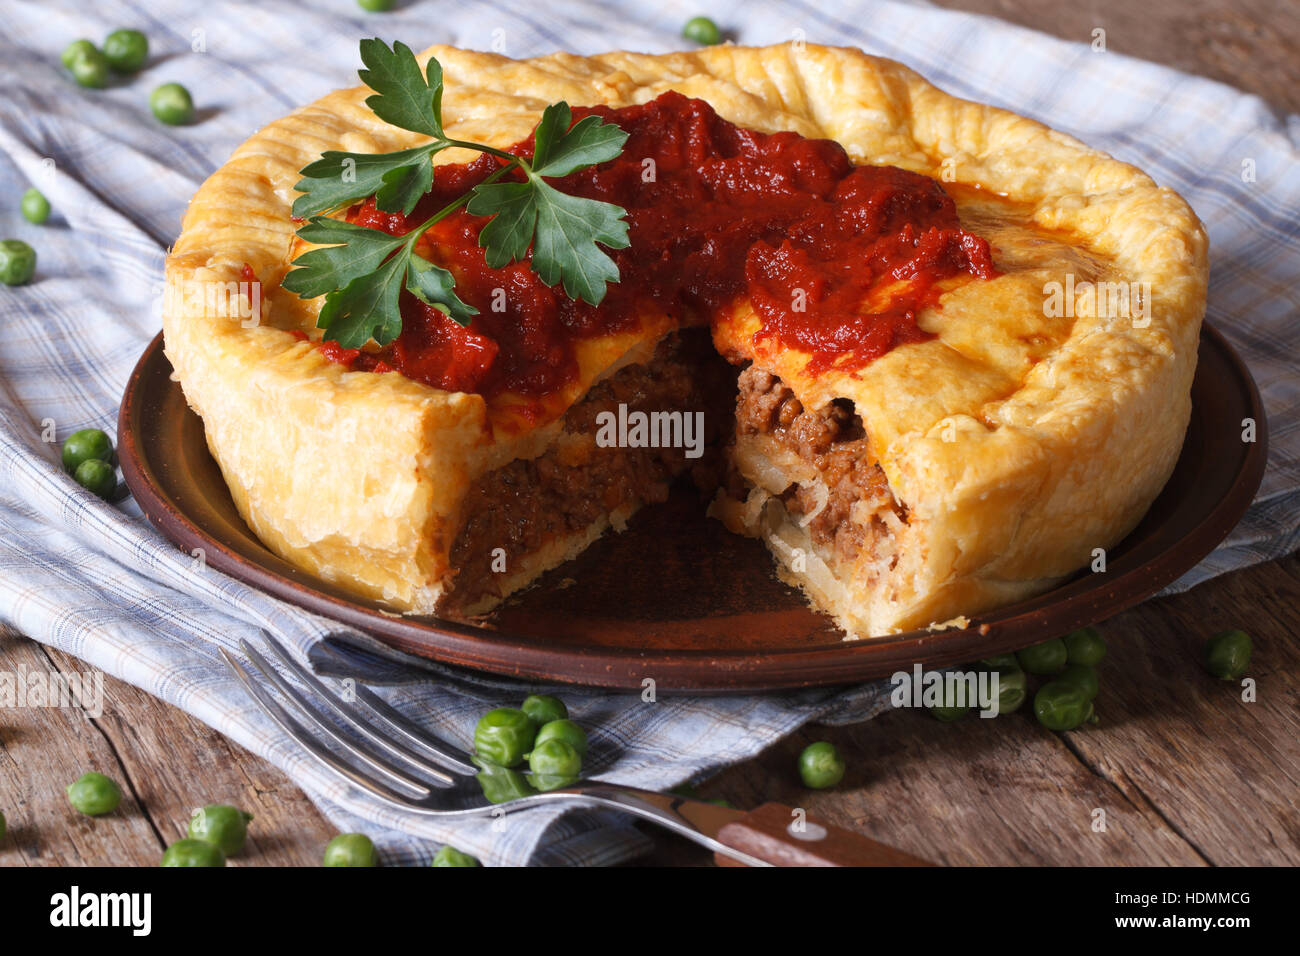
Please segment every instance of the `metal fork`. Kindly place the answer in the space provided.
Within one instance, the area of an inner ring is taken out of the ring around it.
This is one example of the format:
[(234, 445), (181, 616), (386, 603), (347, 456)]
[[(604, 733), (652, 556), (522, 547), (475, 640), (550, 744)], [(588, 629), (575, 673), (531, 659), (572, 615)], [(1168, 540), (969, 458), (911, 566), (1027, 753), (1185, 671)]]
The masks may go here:
[[(241, 649), (266, 680), (316, 731), (307, 730), (230, 652), (221, 651), (231, 672), (242, 683), (260, 709), (328, 770), (371, 795), (410, 812), (450, 819), (508, 814), (539, 805), (567, 804), (615, 809), (652, 822), (746, 866), (769, 866), (773, 864), (715, 838), (721, 828), (745, 816), (738, 811), (689, 798), (583, 779), (565, 788), (537, 793), (498, 804), (488, 803), (476, 778), (480, 771), (465, 751), (435, 739), (360, 683), (343, 696), (301, 664), (266, 631), (260, 632), (273, 655), (309, 692), (304, 692), (288, 680), (249, 642), (241, 639)], [(322, 743), (321, 737), (329, 739), (351, 759), (345, 760)]]

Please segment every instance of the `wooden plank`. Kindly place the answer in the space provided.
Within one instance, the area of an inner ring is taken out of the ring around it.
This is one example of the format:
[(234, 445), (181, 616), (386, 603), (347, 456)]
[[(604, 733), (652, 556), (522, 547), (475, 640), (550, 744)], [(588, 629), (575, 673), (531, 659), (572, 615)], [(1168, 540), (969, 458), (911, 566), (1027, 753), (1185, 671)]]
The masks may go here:
[[(156, 865), (166, 844), (184, 836), (192, 810), (206, 803), (231, 803), (254, 814), (246, 850), (229, 865), (318, 865), (326, 842), (337, 832), (306, 797), (282, 772), (175, 707), (168, 706), (126, 683), (106, 675), (104, 682), (104, 715), (92, 720), (79, 710), (32, 708), (0, 711), (0, 807), (6, 814), (10, 835), (0, 846), (0, 865)], [(62, 787), (90, 768), (107, 774), (120, 784), (128, 797), (116, 813), (92, 820), (69, 808)], [(88, 667), (76, 659), (0, 628), (0, 670), (84, 672)]]
[[(1300, 632), (1300, 558), (1294, 557), (1215, 580), (1186, 594), (1144, 605), (1103, 625), (1112, 650), (1102, 668), (1101, 726), (1065, 735), (1049, 734), (1024, 711), (1001, 719), (941, 724), (922, 714), (898, 711), (851, 728), (809, 728), (748, 764), (730, 769), (701, 789), (743, 807), (778, 800), (936, 862), (962, 864), (1300, 863), (1300, 827), (1295, 806), (1300, 767), (1300, 714), (1295, 706), (1300, 666), (1294, 635)], [(5, 712), (0, 736), (0, 798), (13, 834), (0, 849), (0, 863), (154, 863), (165, 842), (181, 837), (190, 810), (204, 801), (237, 803), (257, 816), (247, 856), (231, 863), (314, 865), (333, 828), (280, 772), (184, 714), (113, 678), (106, 678), (106, 715), (92, 722), (77, 712), (36, 708)], [(1242, 704), (1237, 687), (1213, 680), (1198, 669), (1197, 644), (1208, 632), (1242, 625), (1255, 636), (1258, 701)], [(91, 821), (68, 808), (61, 788), (92, 767), (114, 776), (128, 791), (126, 810)], [(839, 789), (818, 793), (803, 789), (793, 768), (800, 749), (815, 739), (831, 739), (844, 752), (851, 771)], [(82, 671), (76, 660), (10, 634), (0, 637), (5, 669)], [(652, 863), (707, 864), (709, 855), (684, 842), (661, 836)], [(1093, 810), (1106, 812), (1106, 832), (1092, 832)]]
[(1300, 59), (1295, 52), (1300, 43), (1300, 4), (1270, 0), (1145, 0), (1139, 4), (1122, 0), (1093, 0), (1087, 4), (1058, 0), (933, 0), (938, 6), (990, 15), (1075, 42), (1092, 44), (1094, 28), (1105, 29), (1106, 51), (1129, 55), (1223, 82), (1260, 96), (1280, 113), (1300, 112)]
[[(1105, 667), (1104, 734), (1078, 733), (1069, 736), (1082, 761), (1125, 792), (1151, 801), (1171, 827), (1216, 865), (1290, 864), (1300, 863), (1300, 714), (1296, 689), (1300, 684), (1300, 559), (1294, 557), (1216, 581), (1187, 595), (1142, 606), (1124, 617), (1123, 636)], [(1256, 701), (1244, 703), (1242, 686), (1218, 680), (1205, 673), (1199, 662), (1200, 647), (1207, 634), (1239, 626), (1253, 634), (1254, 650), (1249, 677), (1256, 681)]]
[[(922, 857), (952, 865), (1300, 864), (1300, 714), (1295, 687), (1300, 686), (1300, 556), (1292, 557), (1216, 579), (1185, 594), (1150, 602), (1102, 625), (1111, 650), (1101, 667), (1100, 726), (1058, 736), (1038, 726), (1026, 708), (1008, 717), (943, 724), (915, 711), (888, 713), (854, 728), (808, 728), (746, 765), (729, 769), (699, 789), (744, 808), (776, 799)], [(1211, 632), (1241, 626), (1256, 638), (1251, 671), (1260, 688), (1256, 703), (1242, 703), (1238, 686), (1209, 678), (1199, 667), (1198, 646)], [(850, 771), (837, 790), (806, 792), (796, 778), (796, 758), (803, 746), (821, 738), (838, 745)], [(661, 841), (653, 863), (701, 863), (700, 854), (685, 843)], [(1095, 809), (1105, 810), (1106, 832), (1092, 831)]]
[[(127, 778), (111, 742), (79, 708), (22, 707), (0, 710), (0, 807), (6, 815), (8, 834), (0, 847), (0, 865), (142, 865), (155, 863), (163, 848), (157, 830)], [(124, 790), (123, 804), (113, 814), (91, 819), (71, 809), (63, 788), (90, 769), (112, 777)], [(55, 669), (40, 646), (9, 631), (0, 632), (0, 668), (9, 673), (46, 674)]]

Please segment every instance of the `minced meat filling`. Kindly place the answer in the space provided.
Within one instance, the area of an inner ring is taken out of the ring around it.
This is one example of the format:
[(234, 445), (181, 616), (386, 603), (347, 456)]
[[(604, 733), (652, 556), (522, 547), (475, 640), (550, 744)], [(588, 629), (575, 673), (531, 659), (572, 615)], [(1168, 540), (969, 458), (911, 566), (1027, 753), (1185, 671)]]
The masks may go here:
[[(884, 473), (870, 451), (868, 438), (851, 402), (839, 398), (817, 410), (806, 409), (788, 386), (771, 373), (751, 365), (738, 378), (737, 433), (770, 435), (816, 467), (826, 487), (824, 507), (818, 512), (824, 493), (807, 485), (791, 485), (781, 497), (788, 510), (800, 516), (817, 512), (807, 526), (816, 544), (833, 548), (840, 559), (853, 560), (866, 542), (869, 527), (851, 519), (853, 506), (859, 502), (885, 502), (901, 520), (906, 520), (905, 509), (894, 501)], [(880, 517), (872, 517), (871, 526), (880, 522)]]
[[(485, 594), (500, 594), (499, 582), (515, 569), (515, 562), (558, 538), (582, 531), (608, 513), (630, 502), (652, 503), (666, 501), (672, 481), (689, 471), (705, 493), (716, 489), (721, 445), (728, 439), (735, 392), (734, 371), (708, 349), (706, 332), (691, 330), (666, 337), (649, 363), (628, 366), (591, 388), (583, 400), (566, 412), (562, 433), (544, 455), (532, 460), (519, 459), (480, 478), (469, 490), (465, 505), (468, 517), (453, 546), (450, 563), (458, 572), (450, 602), (464, 608)], [(687, 458), (685, 448), (598, 447), (599, 413), (617, 412), (621, 403), (631, 412), (704, 411), (704, 452), (701, 458)], [(492, 573), (493, 551), (504, 548), (507, 574)]]

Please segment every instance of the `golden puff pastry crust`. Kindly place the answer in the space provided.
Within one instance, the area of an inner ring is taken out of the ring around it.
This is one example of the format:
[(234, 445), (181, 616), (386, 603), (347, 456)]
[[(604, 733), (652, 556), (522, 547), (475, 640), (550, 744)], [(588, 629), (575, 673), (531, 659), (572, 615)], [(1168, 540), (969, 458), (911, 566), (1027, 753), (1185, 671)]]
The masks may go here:
[[(791, 576), (853, 636), (869, 636), (972, 614), (1042, 591), (1121, 539), (1140, 519), (1172, 471), (1185, 430), (1208, 272), (1204, 230), (1185, 202), (1134, 168), (1024, 117), (948, 96), (902, 65), (851, 49), (799, 45), (748, 48), (727, 45), (665, 55), (615, 52), (589, 58), (561, 53), (528, 61), (434, 46), (445, 75), (444, 122), (450, 136), (504, 147), (525, 138), (551, 102), (618, 107), (647, 102), (669, 89), (706, 100), (723, 118), (743, 127), (835, 139), (857, 163), (894, 165), (952, 183), (965, 226), (991, 240), (1000, 277), (955, 284), (917, 320), (935, 339), (897, 348), (858, 371), (807, 372), (808, 355), (754, 343), (757, 318), (744, 303), (713, 326), (718, 350), (778, 375), (808, 408), (851, 400), (906, 522), (891, 524), (889, 562), (876, 553), (838, 565), (779, 503), (783, 466), (761, 442), (737, 439), (736, 464), (752, 490), (747, 501), (722, 503), (718, 512), (734, 529), (763, 536)], [(290, 211), (300, 170), (327, 149), (380, 153), (415, 146), (421, 137), (383, 124), (364, 104), (367, 89), (334, 92), (255, 133), (196, 193), (166, 267), (169, 289), (239, 282), (246, 263), (264, 288), (256, 321), (172, 294), (164, 310), (165, 350), (244, 518), (269, 547), (301, 567), (403, 611), (433, 613), (454, 574), (449, 557), (472, 481), (518, 457), (537, 457), (558, 435), (558, 417), (596, 381), (651, 349), (672, 325), (663, 316), (647, 316), (638, 330), (583, 346), (578, 379), (555, 400), (554, 417), (533, 430), (503, 429), (503, 411), (476, 395), (440, 391), (396, 375), (349, 371), (291, 332), (314, 333), (319, 301), (302, 301), (278, 287), (297, 251)], [(1106, 283), (1141, 291), (1141, 310), (1104, 308), (1104, 297), (1079, 291)], [(545, 560), (517, 577), (521, 586), (599, 533), (595, 527), (551, 547)], [(1048, 315), (1043, 303), (1049, 283), (1066, 285), (1067, 315)], [(464, 162), (468, 155), (449, 149), (435, 162)]]

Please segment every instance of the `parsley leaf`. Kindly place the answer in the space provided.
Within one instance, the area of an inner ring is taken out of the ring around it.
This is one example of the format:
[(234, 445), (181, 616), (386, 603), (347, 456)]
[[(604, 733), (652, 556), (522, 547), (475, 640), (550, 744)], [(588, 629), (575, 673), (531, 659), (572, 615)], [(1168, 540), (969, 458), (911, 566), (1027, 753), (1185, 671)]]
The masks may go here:
[[(419, 168), (418, 176), (432, 184), (431, 154), (447, 147), (442, 144), (430, 144), (411, 149), (385, 154), (372, 154), (329, 151), (300, 171), (304, 177), (294, 187), (302, 193), (293, 204), (292, 215), (304, 219), (336, 210), (389, 188), (394, 176), (404, 170)], [(395, 202), (386, 203), (378, 196), (383, 211), (409, 213), (420, 196), (404, 194), (400, 205)], [(391, 190), (387, 198), (393, 199), (395, 194)]]
[[(328, 339), (358, 349), (371, 339), (384, 346), (401, 332), (400, 296), (404, 289), (466, 326), (478, 311), (458, 297), (452, 273), (414, 252), (416, 242), (432, 225), (464, 206), (470, 214), (492, 217), (479, 234), (487, 265), (497, 268), (532, 255), (531, 268), (548, 286), (562, 283), (567, 295), (596, 305), (603, 299), (609, 282), (619, 281), (617, 265), (600, 246), (615, 249), (629, 246), (626, 210), (613, 204), (565, 194), (547, 182), (619, 156), (629, 134), (595, 115), (574, 123), (568, 103), (548, 105), (536, 129), (532, 160), (490, 146), (448, 138), (442, 123), (443, 72), (436, 59), (430, 59), (423, 73), (411, 49), (397, 41), (390, 48), (380, 39), (361, 40), (362, 80), (375, 92), (365, 102), (378, 117), (391, 125), (431, 137), (428, 144), (383, 155), (329, 151), (303, 169), (292, 214), (309, 221), (298, 230), (299, 237), (318, 246), (296, 258), (282, 286), (303, 298), (326, 296), (317, 323)], [(503, 164), (484, 181), (400, 237), (330, 218), (326, 215), (372, 195), (379, 210), (409, 215), (434, 184), (432, 157), (448, 147), (461, 147), (495, 155)], [(496, 182), (510, 172), (523, 173), (522, 181)]]
[(372, 339), (380, 345), (386, 345), (401, 333), (402, 321), (399, 305), (401, 292), (406, 289), (426, 303), (441, 310), (462, 325), (466, 325), (477, 310), (460, 299), (454, 291), (454, 278), (450, 272), (416, 254), (407, 246), (374, 270), (358, 275), (341, 288), (327, 293), (316, 325), (326, 331), (325, 338), (337, 342), (345, 348), (359, 349)]
[(375, 194), (376, 204), (381, 211), (390, 212), (400, 211), (404, 214), (410, 213), (422, 197), (432, 189), (434, 175), (429, 153), (422, 161), (409, 165), (397, 166), (382, 175), (383, 185)]
[(412, 254), (409, 260), (407, 278), (407, 289), (427, 304), (440, 309), (462, 326), (467, 326), (478, 310), (460, 299), (454, 291), (454, 278), (450, 272), (416, 254)]
[(546, 107), (535, 133), (535, 150), (531, 165), (533, 174), (540, 177), (561, 177), (583, 168), (616, 158), (621, 153), (629, 135), (615, 124), (605, 122), (595, 115), (586, 117), (570, 128), (571, 112), (568, 103), (560, 102)]
[(326, 337), (346, 348), (359, 349), (372, 338), (382, 345), (394, 340), (401, 331), (399, 299), (406, 274), (406, 257), (394, 256), (373, 272), (355, 278), (344, 288), (327, 295), (316, 324), (327, 332)]
[(298, 257), (283, 281), (283, 287), (305, 299), (325, 294), (326, 300), (318, 319), (318, 327), (328, 330), (326, 337), (350, 348), (358, 348), (370, 338), (384, 346), (401, 332), (400, 293), (404, 287), (427, 304), (441, 309), (463, 326), (478, 312), (455, 294), (453, 274), (413, 252), (416, 235), (392, 236), (382, 231), (323, 217), (315, 217), (297, 233), (308, 242), (325, 244)]
[(431, 156), (453, 144), (444, 134), (441, 121), (442, 69), (436, 59), (430, 59), (426, 74), (422, 74), (412, 50), (396, 41), (391, 50), (379, 39), (361, 40), (361, 58), (368, 68), (359, 71), (360, 78), (377, 93), (365, 101), (374, 113), (392, 125), (434, 137), (434, 142), (394, 153), (374, 154), (328, 151), (301, 171), (304, 177), (295, 187), (302, 193), (293, 204), (293, 215), (302, 218), (330, 212), (373, 194), (380, 210), (409, 214), (422, 196), (432, 187), (433, 176)]
[(356, 279), (374, 271), (407, 240), (402, 236), (392, 236), (381, 231), (323, 217), (315, 217), (298, 231), (298, 236), (308, 242), (322, 244), (322, 248), (314, 249), (296, 258), (293, 269), (286, 274), (282, 286), (303, 298), (310, 298), (344, 288)]
[(467, 212), (495, 217), (479, 233), (487, 264), (494, 268), (522, 259), (532, 246), (532, 270), (549, 286), (562, 282), (567, 295), (597, 305), (604, 299), (607, 283), (619, 281), (617, 265), (596, 243), (615, 249), (629, 246), (626, 210), (610, 203), (566, 195), (544, 181), (544, 177), (558, 177), (619, 156), (628, 137), (625, 131), (592, 115), (571, 126), (571, 109), (565, 102), (548, 105), (536, 129), (534, 155), (530, 164), (521, 164), (527, 180), (521, 183), (482, 184), (473, 189)]
[(548, 286), (562, 281), (566, 294), (597, 306), (604, 298), (607, 282), (619, 282), (619, 271), (614, 261), (595, 244), (600, 243), (610, 248), (625, 248), (630, 244), (624, 210), (612, 204), (565, 194), (544, 183), (538, 183), (535, 190), (538, 219), (533, 248), (532, 268)]
[(422, 74), (413, 52), (400, 41), (395, 42), (390, 50), (380, 38), (363, 39), (360, 44), (361, 59), (369, 69), (359, 70), (360, 79), (376, 93), (365, 100), (367, 106), (381, 119), (393, 126), (445, 140), (441, 116), (443, 81), (441, 65), (433, 57), (429, 60), (427, 74)]
[(484, 249), (486, 262), (490, 268), (499, 268), (524, 258), (531, 244), (536, 225), (537, 215), (533, 184), (528, 182), (512, 182), (489, 185), (480, 185), (473, 190), (467, 209), (470, 214), (494, 217), (480, 230), (479, 243)]
[(479, 234), (488, 265), (495, 268), (520, 259), (532, 245), (532, 269), (548, 286), (562, 282), (567, 295), (597, 305), (603, 300), (608, 282), (617, 282), (620, 274), (614, 261), (595, 244), (601, 243), (612, 249), (629, 246), (628, 225), (622, 218), (626, 211), (609, 203), (564, 194), (538, 178), (529, 182), (497, 184), (477, 187), (467, 209), (473, 215), (490, 215), (494, 217)]

